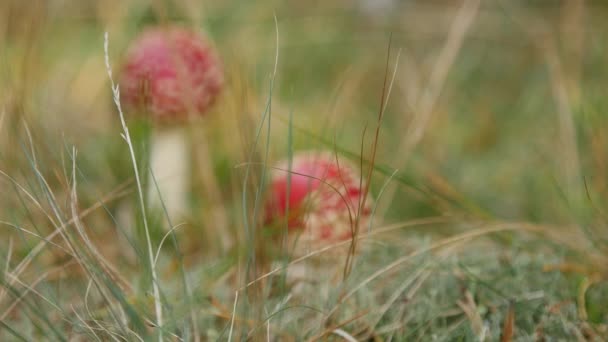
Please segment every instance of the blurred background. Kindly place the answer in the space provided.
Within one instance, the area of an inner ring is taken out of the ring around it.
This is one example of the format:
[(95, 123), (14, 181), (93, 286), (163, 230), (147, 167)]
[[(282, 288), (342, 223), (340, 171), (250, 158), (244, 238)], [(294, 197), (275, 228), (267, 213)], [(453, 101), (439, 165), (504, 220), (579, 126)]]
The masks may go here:
[[(134, 269), (138, 259), (116, 235), (120, 203), (136, 196), (127, 146), (120, 136), (121, 129), (104, 62), (104, 31), (109, 33), (109, 59), (117, 76), (128, 43), (146, 26), (176, 23), (202, 31), (212, 39), (223, 60), (227, 86), (211, 112), (188, 128), (194, 159), (190, 217), (179, 234), (187, 267), (223, 274), (235, 266), (241, 254), (218, 247), (219, 234), (214, 229), (219, 209), (225, 229), (244, 246), (243, 217), (252, 217), (253, 201), (243, 210), (242, 189), (257, 190), (261, 168), (252, 167), (253, 177), (244, 183), (244, 169), (254, 142), (258, 145), (252, 161), (272, 163), (287, 156), (291, 138), (293, 150), (330, 149), (373, 170), (371, 193), (379, 199), (375, 214), (379, 225), (439, 216), (448, 223), (419, 227), (397, 234), (395, 250), (410, 251), (425, 243), (464, 232), (489, 222), (506, 222), (543, 227), (543, 237), (500, 235), (470, 249), (476, 255), (528, 255), (525, 264), (538, 257), (538, 264), (520, 278), (535, 280), (548, 260), (556, 261), (565, 285), (545, 304), (571, 300), (572, 309), (567, 316), (575, 328), (556, 331), (556, 336), (588, 335), (581, 323), (591, 323), (591, 331), (599, 337), (607, 326), (608, 314), (599, 304), (580, 317), (581, 278), (596, 286), (588, 302), (608, 301), (606, 278), (607, 237), (605, 215), (608, 186), (608, 96), (608, 52), (608, 7), (603, 1), (399, 1), (395, 0), (321, 1), (78, 1), (1, 1), (0, 7), (0, 220), (15, 225), (33, 227), (42, 236), (54, 231), (47, 218), (56, 209), (70, 214), (73, 147), (77, 152), (78, 206), (100, 251), (120, 269)], [(38, 240), (10, 228), (2, 229), (1, 254), (13, 253), (7, 264), (25, 257)], [(219, 181), (217, 192), (203, 188), (205, 174), (198, 173), (196, 163), (208, 163), (195, 149), (200, 144), (209, 144), (214, 172)], [(145, 165), (147, 125), (126, 114), (138, 153)], [(66, 261), (64, 253), (49, 252), (35, 260), (38, 273)], [(368, 267), (378, 269), (397, 257), (387, 252), (386, 258)], [(563, 269), (564, 262), (576, 263), (574, 280), (566, 277), (573, 268)], [(486, 281), (497, 286), (506, 275), (500, 272)], [(520, 330), (534, 334), (534, 317)], [(505, 265), (488, 261), (487, 269), (497, 271)], [(544, 285), (547, 278), (529, 286), (541, 290)], [(264, 113), (271, 95), (271, 115)], [(371, 159), (374, 143), (378, 148), (374, 163)], [(164, 234), (157, 228), (156, 237), (159, 241)], [(493, 322), (502, 327), (502, 315)], [(276, 67), (276, 81), (270, 82)], [(231, 307), (231, 298), (222, 304)]]

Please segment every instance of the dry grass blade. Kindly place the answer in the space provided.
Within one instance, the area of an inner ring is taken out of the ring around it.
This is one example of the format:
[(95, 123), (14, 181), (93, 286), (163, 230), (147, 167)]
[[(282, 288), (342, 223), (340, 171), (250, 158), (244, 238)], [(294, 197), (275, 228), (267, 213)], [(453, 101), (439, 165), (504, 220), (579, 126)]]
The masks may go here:
[(503, 328), (501, 336), (501, 342), (511, 342), (513, 339), (515, 328), (515, 310), (512, 302), (509, 306), (507, 314), (504, 321)]
[(361, 312), (360, 312), (354, 316), (336, 324), (324, 330), (323, 332), (316, 336), (309, 339), (308, 342), (312, 342), (321, 340), (333, 333), (338, 329), (359, 319), (365, 316), (369, 313), (369, 310), (365, 310)]
[(345, 331), (341, 329), (335, 329), (332, 333), (343, 338), (344, 339), (348, 342), (357, 342), (357, 339), (350, 334)]
[[(369, 193), (380, 136), (380, 130), (386, 107), (390, 97), (398, 68), (401, 49), (398, 53), (390, 82), (388, 82), (389, 66), (392, 44), (392, 34), (388, 44), (384, 80), (381, 97), (381, 101), (378, 116), (372, 149), (369, 168), (366, 179), (365, 186), (363, 190), (363, 196), (361, 196), (358, 205), (352, 237), (358, 236), (360, 229), (360, 216), (363, 211)], [(357, 243), (358, 239), (352, 238), (350, 248), (345, 264), (344, 273), (344, 278), (347, 278), (352, 269), (353, 259), (355, 255)], [(363, 175), (361, 176), (359, 187), (362, 189)], [(361, 168), (363, 163), (363, 153), (361, 153)], [(365, 138), (363, 134), (362, 141), (362, 149)]]
[(3, 107), (2, 111), (0, 111), (0, 131), (1, 133), (4, 126), (4, 120), (6, 115), (6, 111)]
[[(465, 0), (454, 20), (449, 31), (447, 39), (435, 64), (426, 87), (417, 103), (414, 109), (415, 115), (405, 134), (402, 142), (398, 147), (395, 154), (397, 158), (394, 165), (396, 168), (403, 169), (411, 154), (424, 135), (431, 118), (438, 99), (442, 89), (445, 83), (449, 72), (462, 46), (468, 31), (474, 21), (480, 4), (480, 0)], [(378, 214), (381, 218), (386, 212), (388, 206), (392, 201), (396, 191), (396, 185), (391, 185), (386, 192), (386, 204), (379, 208)]]
[[(581, 165), (578, 149), (577, 136), (573, 110), (566, 73), (559, 56), (558, 43), (551, 33), (551, 25), (542, 18), (529, 16), (510, 7), (515, 13), (511, 13), (512, 18), (535, 45), (544, 60), (548, 70), (552, 95), (556, 106), (561, 147), (559, 155), (563, 159), (559, 160), (562, 164), (561, 171), (570, 196), (579, 194), (582, 188)], [(583, 7), (583, 2), (579, 2), (576, 9), (571, 13), (573, 18), (582, 15)], [(581, 40), (574, 44), (582, 44)], [(575, 91), (575, 100), (577, 96)]]
[(238, 300), (238, 296), (239, 292), (237, 290), (235, 293), (235, 297), (233, 306), (232, 315), (230, 322), (230, 328), (228, 337), (228, 341), (231, 341), (233, 332), (235, 319), (237, 306)]
[(471, 293), (467, 290), (464, 295), (464, 298), (458, 301), (457, 304), (462, 310), (470, 321), (471, 328), (476, 337), (477, 341), (485, 341), (486, 331), (476, 303)]

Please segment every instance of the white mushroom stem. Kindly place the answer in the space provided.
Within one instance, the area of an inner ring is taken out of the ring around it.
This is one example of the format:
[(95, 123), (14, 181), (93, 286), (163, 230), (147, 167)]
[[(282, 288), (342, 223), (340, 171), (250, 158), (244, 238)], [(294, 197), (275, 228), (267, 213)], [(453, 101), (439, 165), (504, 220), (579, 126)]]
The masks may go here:
[(158, 212), (164, 217), (163, 204), (166, 209), (167, 213), (173, 224), (177, 224), (176, 220), (188, 212), (188, 203), (187, 199), (190, 180), (190, 156), (185, 131), (181, 128), (176, 127), (156, 130), (152, 134), (150, 146), (150, 170), (154, 177), (149, 178), (147, 189), (148, 204), (151, 210)]
[[(184, 128), (174, 127), (173, 128), (157, 129), (152, 135), (150, 145), (150, 170), (154, 176), (149, 179), (147, 191), (148, 207), (160, 217), (164, 217), (163, 204), (173, 225), (178, 224), (178, 220), (189, 213), (188, 194), (191, 188), (191, 173), (193, 168), (189, 142)], [(201, 159), (194, 167), (197, 173), (201, 176), (209, 209), (207, 226), (210, 239), (220, 238), (221, 250), (226, 251), (232, 246), (233, 241), (228, 230), (228, 224), (225, 209), (222, 204), (221, 191), (211, 163), (211, 158), (206, 140), (201, 139), (194, 149)]]

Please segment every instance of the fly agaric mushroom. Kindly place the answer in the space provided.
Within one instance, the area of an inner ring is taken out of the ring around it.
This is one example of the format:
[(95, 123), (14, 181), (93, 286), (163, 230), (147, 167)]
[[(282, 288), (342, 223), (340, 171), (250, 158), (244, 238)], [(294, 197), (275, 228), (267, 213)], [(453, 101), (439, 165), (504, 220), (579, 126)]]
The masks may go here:
[(294, 155), (290, 173), (288, 161), (282, 161), (273, 169), (270, 190), (270, 196), (266, 210), (266, 222), (279, 227), (287, 225), (289, 240), (296, 243), (293, 255), (299, 256), (308, 251), (316, 249), (352, 238), (357, 223), (360, 227), (367, 227), (370, 221), (373, 202), (366, 189), (366, 185), (356, 168), (344, 160), (337, 159), (337, 155), (327, 152), (305, 152)]
[[(359, 232), (370, 224), (373, 200), (368, 194), (367, 187), (356, 168), (349, 163), (328, 152), (302, 152), (294, 155), (290, 170), (288, 161), (280, 161), (273, 170), (266, 210), (266, 223), (276, 228), (287, 227), (287, 237), (289, 252), (293, 257), (301, 257), (314, 250), (351, 239), (358, 224)], [(345, 248), (337, 248), (321, 255), (321, 259), (304, 261), (303, 263), (292, 265), (287, 269), (286, 276), (287, 282), (293, 285), (293, 294), (302, 294), (304, 286), (311, 285), (323, 296), (329, 289), (329, 283), (319, 283), (319, 279), (331, 279), (345, 262), (349, 251)]]
[(150, 150), (150, 168), (157, 182), (148, 182), (147, 196), (150, 205), (159, 209), (161, 197), (170, 217), (184, 214), (187, 207), (187, 190), (190, 173), (189, 152), (183, 125), (192, 119), (203, 116), (220, 93), (224, 80), (220, 61), (210, 43), (200, 34), (194, 31), (179, 27), (148, 28), (132, 43), (126, 55), (120, 82), (121, 97), (126, 107), (140, 115), (148, 115), (154, 124)]

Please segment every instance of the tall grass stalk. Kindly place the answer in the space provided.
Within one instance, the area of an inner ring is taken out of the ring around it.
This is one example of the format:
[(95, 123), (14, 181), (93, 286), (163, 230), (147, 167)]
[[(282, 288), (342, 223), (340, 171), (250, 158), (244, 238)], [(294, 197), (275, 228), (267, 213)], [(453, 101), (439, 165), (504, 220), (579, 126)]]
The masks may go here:
[(156, 323), (158, 330), (158, 338), (160, 342), (164, 341), (162, 329), (163, 321), (163, 312), (160, 291), (159, 281), (156, 270), (153, 250), (150, 232), (148, 225), (143, 193), (142, 186), (139, 175), (139, 171), (135, 154), (128, 127), (125, 120), (120, 101), (120, 95), (119, 86), (115, 84), (113, 79), (109, 56), (109, 43), (108, 32), (104, 33), (104, 52), (106, 68), (111, 84), (114, 102), (118, 112), (121, 124), (123, 130), (122, 137), (128, 145), (137, 187), (140, 207), (144, 229), (149, 260), (149, 265), (152, 277), (152, 281), (153, 293), (156, 317)]

